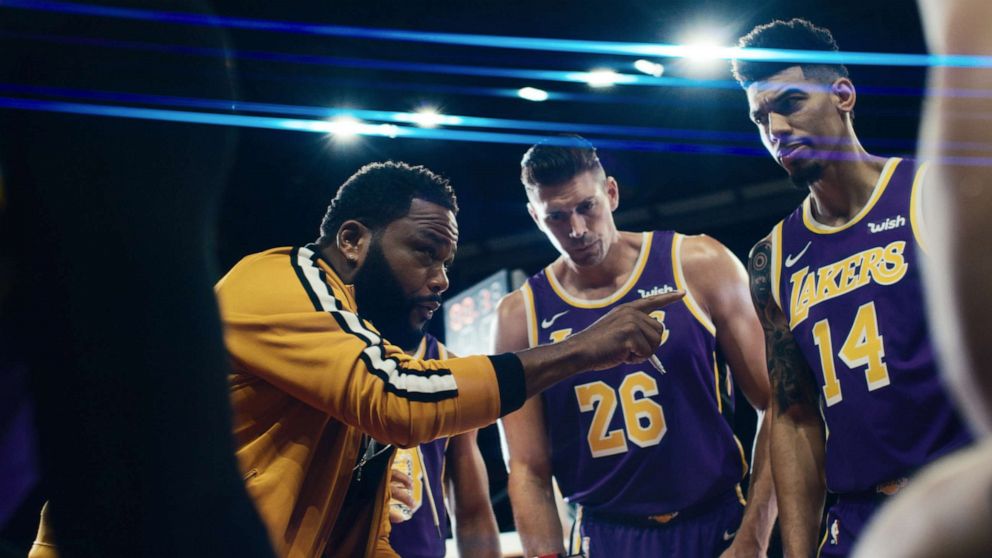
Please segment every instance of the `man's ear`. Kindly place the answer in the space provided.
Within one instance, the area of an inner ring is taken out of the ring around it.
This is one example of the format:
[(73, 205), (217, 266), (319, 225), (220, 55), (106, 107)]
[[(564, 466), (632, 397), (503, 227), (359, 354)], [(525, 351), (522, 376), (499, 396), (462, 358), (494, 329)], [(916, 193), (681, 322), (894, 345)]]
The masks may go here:
[(351, 267), (357, 268), (363, 265), (368, 253), (373, 234), (371, 230), (364, 224), (356, 220), (347, 220), (339, 227), (336, 239), (336, 244), (338, 249)]
[(618, 183), (614, 177), (608, 176), (604, 183), (604, 189), (610, 203), (611, 212), (614, 212), (618, 208), (619, 200), (619, 188)]
[(839, 110), (848, 114), (853, 113), (857, 98), (856, 90), (851, 80), (847, 78), (838, 78), (831, 86), (831, 93), (835, 101), (835, 104)]

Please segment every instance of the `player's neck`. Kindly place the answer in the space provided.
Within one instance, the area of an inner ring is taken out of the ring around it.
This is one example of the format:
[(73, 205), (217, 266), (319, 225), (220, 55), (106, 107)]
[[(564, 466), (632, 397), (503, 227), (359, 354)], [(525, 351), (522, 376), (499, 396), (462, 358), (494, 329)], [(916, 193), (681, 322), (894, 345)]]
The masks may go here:
[(840, 226), (850, 221), (862, 210), (871, 198), (887, 159), (870, 155), (859, 145), (852, 159), (834, 160), (824, 168), (821, 178), (810, 184), (812, 213), (817, 222), (830, 226)]
[(560, 258), (553, 267), (556, 277), (569, 293), (581, 298), (593, 299), (608, 296), (625, 284), (633, 271), (642, 247), (643, 237), (641, 233), (618, 231), (616, 239), (610, 247), (605, 258), (597, 265), (580, 267), (565, 258)]

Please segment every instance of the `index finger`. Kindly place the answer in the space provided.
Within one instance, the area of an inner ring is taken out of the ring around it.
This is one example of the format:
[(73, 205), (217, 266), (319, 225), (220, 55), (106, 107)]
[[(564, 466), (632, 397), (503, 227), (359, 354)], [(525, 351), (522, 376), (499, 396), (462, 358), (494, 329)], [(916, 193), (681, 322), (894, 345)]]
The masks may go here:
[(413, 487), (413, 479), (407, 474), (392, 468), (391, 473), (391, 481), (400, 483), (404, 487), (408, 489)]
[(647, 313), (666, 306), (683, 298), (686, 293), (681, 290), (665, 293), (650, 296), (627, 303), (629, 306)]

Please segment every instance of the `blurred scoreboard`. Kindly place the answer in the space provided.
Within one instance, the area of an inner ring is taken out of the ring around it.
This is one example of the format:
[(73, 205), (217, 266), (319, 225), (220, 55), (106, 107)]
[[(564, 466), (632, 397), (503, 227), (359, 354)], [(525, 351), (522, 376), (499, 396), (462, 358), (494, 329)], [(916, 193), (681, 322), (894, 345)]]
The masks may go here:
[(491, 335), (496, 316), (496, 305), (501, 298), (522, 284), (525, 279), (523, 272), (503, 269), (447, 300), (444, 305), (445, 344), (453, 353), (460, 355), (491, 354)]

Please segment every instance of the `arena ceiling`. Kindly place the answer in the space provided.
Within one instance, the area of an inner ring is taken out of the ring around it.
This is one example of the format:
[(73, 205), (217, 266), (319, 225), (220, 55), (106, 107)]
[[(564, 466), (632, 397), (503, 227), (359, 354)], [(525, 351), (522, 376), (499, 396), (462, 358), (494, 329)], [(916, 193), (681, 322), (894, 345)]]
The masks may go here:
[[(627, 229), (669, 228), (713, 234), (741, 255), (800, 198), (762, 149), (740, 90), (732, 81), (726, 61), (609, 53), (617, 43), (729, 46), (756, 24), (775, 18), (805, 17), (832, 30), (843, 51), (922, 53), (926, 51), (914, 0), (729, 1), (725, 0), (619, 0), (612, 2), (519, 0), (262, 2), (220, 2), (211, 7), (226, 25), (223, 49), (196, 44), (182, 30), (204, 22), (168, 15), (178, 9), (171, 3), (119, 2), (136, 12), (98, 13), (72, 8), (83, 4), (23, 1), (3, 3), (3, 15), (69, 19), (55, 30), (28, 28), (2, 39), (106, 50), (152, 49), (169, 62), (144, 70), (149, 79), (126, 82), (106, 99), (106, 83), (92, 85), (87, 102), (300, 121), (303, 125), (268, 127), (231, 121), (238, 140), (223, 201), (218, 242), (221, 269), (251, 251), (312, 240), (324, 208), (338, 185), (365, 162), (390, 159), (425, 165), (451, 179), (460, 199), (461, 248), (452, 274), (454, 291), (504, 266), (532, 272), (555, 255), (529, 219), (518, 177), (520, 156), (535, 138), (552, 133), (579, 132), (599, 147), (605, 167), (621, 184), (620, 224)], [(880, 154), (908, 154), (913, 152), (926, 68), (852, 64), (852, 78), (859, 89), (856, 126), (867, 150)], [(187, 61), (212, 56), (226, 59), (234, 83), (228, 98), (214, 94), (185, 95), (177, 102), (171, 84), (199, 80)], [(616, 71), (622, 83), (593, 88), (587, 81), (591, 70)], [(660, 79), (634, 68), (640, 57), (664, 67)], [(524, 86), (544, 90), (550, 97), (541, 103), (520, 98)], [(114, 19), (114, 31), (94, 36), (92, 21)], [(436, 127), (424, 128), (423, 110), (438, 112)], [(81, 83), (58, 98), (71, 100), (89, 84)], [(352, 129), (372, 133), (345, 138)], [(550, 39), (528, 43), (518, 38)]]

